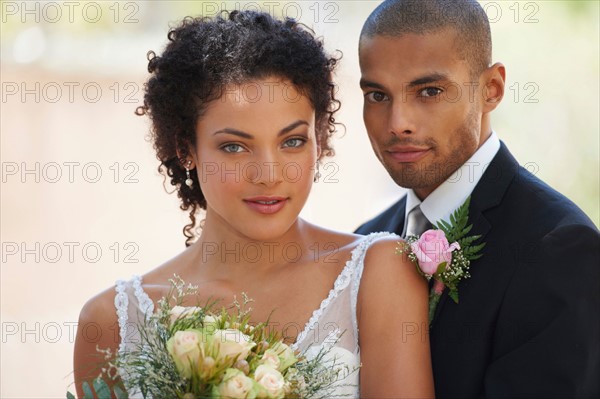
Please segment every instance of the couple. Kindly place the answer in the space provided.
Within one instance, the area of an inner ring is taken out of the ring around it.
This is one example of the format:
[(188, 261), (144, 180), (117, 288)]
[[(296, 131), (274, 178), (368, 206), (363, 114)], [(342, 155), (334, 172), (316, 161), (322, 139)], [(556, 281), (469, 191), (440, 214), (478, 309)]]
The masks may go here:
[[(376, 155), (398, 185), (409, 189), (407, 196), (351, 234), (330, 231), (297, 218), (319, 173), (319, 160), (333, 152), (328, 141), (335, 128), (334, 114), (339, 106), (331, 77), (337, 60), (326, 55), (321, 44), (299, 24), (252, 12), (234, 12), (212, 19), (187, 19), (168, 34), (170, 42), (161, 56), (150, 54), (150, 76), (141, 113), (150, 115), (156, 154), (192, 221), (184, 228), (187, 250), (146, 275), (117, 283), (117, 301), (114, 287), (91, 299), (82, 309), (75, 351), (75, 376), (79, 396), (81, 382), (94, 377), (87, 366), (96, 361), (96, 346), (127, 350), (133, 340), (126, 324), (141, 313), (149, 313), (169, 289), (168, 279), (175, 274), (198, 286), (198, 301), (217, 298), (227, 303), (243, 290), (253, 301), (252, 322), (270, 320), (296, 350), (321, 345), (333, 325), (345, 332), (336, 345), (346, 352), (345, 362), (362, 365), (359, 372), (348, 377), (350, 397), (376, 398), (477, 397), (532, 398), (591, 398), (599, 395), (599, 231), (579, 208), (522, 168), (492, 130), (490, 114), (504, 98), (505, 66), (491, 63), (491, 37), (488, 19), (476, 0), (387, 0), (375, 9), (363, 26), (359, 46), (365, 124)], [(407, 258), (394, 254), (398, 241), (408, 233), (421, 234), (433, 223), (445, 219), (470, 196), (469, 222), (486, 243), (482, 258), (471, 263), (471, 277), (459, 284), (460, 304), (451, 301), (443, 291), (432, 325), (428, 326), (428, 285)], [(100, 342), (87, 342), (81, 330), (92, 321), (107, 329)], [(206, 210), (200, 236), (194, 237), (197, 210)], [(119, 323), (119, 339), (111, 333)]]

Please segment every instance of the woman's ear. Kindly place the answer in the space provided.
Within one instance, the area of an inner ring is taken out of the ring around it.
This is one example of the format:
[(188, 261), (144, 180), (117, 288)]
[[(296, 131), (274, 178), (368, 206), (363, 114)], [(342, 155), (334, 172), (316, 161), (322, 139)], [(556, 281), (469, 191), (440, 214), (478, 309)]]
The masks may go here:
[(185, 152), (178, 149), (177, 152), (177, 156), (182, 167), (191, 170), (195, 168), (196, 166), (196, 160), (191, 151), (187, 151)]
[(182, 166), (187, 169), (190, 170), (191, 170), (195, 169), (196, 165), (193, 159), (190, 158), (182, 159)]
[(499, 105), (503, 98), (505, 89), (505, 83), (506, 73), (504, 65), (501, 63), (496, 63), (488, 68), (482, 75), (484, 82), (485, 88), (483, 91), (483, 113), (487, 113), (492, 111)]

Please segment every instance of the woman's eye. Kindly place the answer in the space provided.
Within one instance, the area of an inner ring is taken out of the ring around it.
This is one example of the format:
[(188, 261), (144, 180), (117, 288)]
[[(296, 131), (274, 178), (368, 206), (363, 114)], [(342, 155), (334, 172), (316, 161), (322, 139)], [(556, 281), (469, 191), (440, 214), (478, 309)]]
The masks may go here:
[(224, 152), (231, 153), (236, 153), (241, 152), (243, 151), (243, 147), (241, 145), (237, 144), (227, 144), (220, 147)]
[(305, 139), (301, 138), (293, 138), (286, 140), (283, 145), (283, 147), (288, 148), (296, 148), (302, 146), (306, 141)]
[(426, 88), (421, 90), (419, 94), (422, 97), (434, 97), (442, 93), (442, 89), (441, 89), (434, 87), (428, 87)]
[(385, 101), (388, 99), (387, 95), (381, 92), (373, 91), (375, 92), (370, 92), (365, 95), (367, 101), (374, 103), (377, 103)]

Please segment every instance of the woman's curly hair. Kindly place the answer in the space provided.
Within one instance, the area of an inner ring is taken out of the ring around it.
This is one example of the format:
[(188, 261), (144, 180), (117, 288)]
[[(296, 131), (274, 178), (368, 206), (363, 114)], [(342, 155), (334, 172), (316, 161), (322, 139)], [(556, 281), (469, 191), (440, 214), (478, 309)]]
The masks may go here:
[(334, 155), (329, 140), (336, 129), (334, 114), (340, 107), (340, 103), (335, 97), (336, 88), (332, 80), (332, 73), (339, 59), (325, 54), (322, 41), (318, 39), (303, 25), (290, 18), (280, 21), (267, 14), (253, 11), (225, 11), (213, 18), (201, 17), (197, 18), (187, 17), (168, 33), (168, 44), (160, 57), (150, 50), (148, 54), (148, 71), (152, 74), (145, 85), (144, 105), (137, 108), (136, 114), (149, 116), (152, 123), (151, 130), (154, 148), (160, 164), (158, 170), (176, 187), (182, 210), (189, 210), (191, 222), (183, 228), (187, 246), (191, 245), (196, 224), (196, 213), (198, 209), (206, 209), (206, 200), (201, 190), (196, 172), (190, 175), (194, 182), (190, 189), (185, 183), (186, 171), (182, 161), (196, 145), (195, 125), (209, 103), (221, 97), (224, 87), (229, 84), (240, 84), (269, 77), (285, 78), (292, 82), (301, 93), (309, 98), (315, 110), (317, 141), (321, 149), (321, 156)]

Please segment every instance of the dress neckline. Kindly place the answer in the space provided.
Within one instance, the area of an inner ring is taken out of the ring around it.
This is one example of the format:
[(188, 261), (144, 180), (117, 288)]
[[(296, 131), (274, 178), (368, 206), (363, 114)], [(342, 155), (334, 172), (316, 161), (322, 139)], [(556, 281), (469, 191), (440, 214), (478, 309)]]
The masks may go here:
[(347, 260), (344, 267), (334, 281), (333, 286), (330, 290), (327, 297), (322, 300), (318, 308), (313, 311), (311, 316), (305, 324), (304, 329), (297, 335), (295, 342), (291, 345), (292, 349), (296, 350), (320, 318), (330, 304), (339, 294), (344, 288), (346, 288), (351, 280), (351, 276), (354, 269), (353, 268), (362, 252), (365, 245), (372, 240), (373, 236), (379, 233), (373, 233), (364, 237), (363, 237), (351, 252), (350, 259)]
[[(311, 316), (305, 324), (304, 329), (299, 333), (294, 342), (289, 346), (296, 351), (302, 341), (303, 341), (332, 301), (334, 300), (341, 291), (347, 287), (351, 280), (351, 276), (353, 271), (353, 266), (364, 252), (365, 247), (368, 247), (369, 243), (379, 236), (390, 235), (390, 232), (379, 232), (377, 233), (371, 233), (361, 239), (354, 249), (352, 249), (350, 259), (347, 260), (345, 265), (334, 281), (333, 286), (330, 290), (327, 297), (322, 300), (318, 308), (313, 311)], [(142, 276), (133, 274), (132, 279), (135, 289), (137, 298), (142, 298), (146, 305), (142, 309), (144, 315), (147, 316), (154, 311), (153, 301), (143, 289), (142, 284)]]

